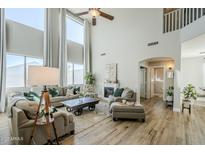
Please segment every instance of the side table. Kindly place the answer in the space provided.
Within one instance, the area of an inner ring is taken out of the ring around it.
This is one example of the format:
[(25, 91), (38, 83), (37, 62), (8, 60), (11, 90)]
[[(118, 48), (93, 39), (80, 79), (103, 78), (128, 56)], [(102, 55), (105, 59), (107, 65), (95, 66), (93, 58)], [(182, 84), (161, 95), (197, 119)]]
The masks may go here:
[(189, 110), (189, 114), (191, 114), (191, 101), (187, 100), (183, 100), (182, 103), (182, 111), (183, 113), (184, 109), (188, 109)]

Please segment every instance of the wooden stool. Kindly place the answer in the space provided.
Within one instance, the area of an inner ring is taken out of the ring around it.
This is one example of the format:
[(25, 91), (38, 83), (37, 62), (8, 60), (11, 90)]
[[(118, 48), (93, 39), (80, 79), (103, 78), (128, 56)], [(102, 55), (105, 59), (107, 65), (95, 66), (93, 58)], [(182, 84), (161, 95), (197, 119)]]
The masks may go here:
[[(189, 109), (189, 114), (191, 114), (191, 101), (183, 100), (182, 105), (182, 111), (183, 113), (184, 109)], [(188, 105), (188, 107), (186, 106), (184, 105)]]

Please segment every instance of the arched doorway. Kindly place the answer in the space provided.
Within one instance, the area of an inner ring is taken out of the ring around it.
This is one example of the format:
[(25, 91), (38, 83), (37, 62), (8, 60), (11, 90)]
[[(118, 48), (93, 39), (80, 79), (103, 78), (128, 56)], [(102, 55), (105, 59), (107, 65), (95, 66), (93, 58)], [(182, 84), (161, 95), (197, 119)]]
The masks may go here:
[[(157, 57), (153, 58), (149, 58), (139, 62), (139, 82), (140, 88), (139, 93), (140, 97), (139, 96), (138, 100), (140, 99), (140, 102), (142, 102), (147, 99), (150, 99), (154, 97), (159, 97), (161, 100), (166, 101), (168, 97), (167, 92), (168, 89), (171, 88), (173, 89), (174, 87), (174, 77), (175, 61), (173, 58), (167, 57)], [(173, 94), (172, 97), (170, 98), (169, 99), (170, 103), (172, 100), (172, 104), (173, 106)], [(173, 93), (174, 95), (174, 92), (172, 92)]]

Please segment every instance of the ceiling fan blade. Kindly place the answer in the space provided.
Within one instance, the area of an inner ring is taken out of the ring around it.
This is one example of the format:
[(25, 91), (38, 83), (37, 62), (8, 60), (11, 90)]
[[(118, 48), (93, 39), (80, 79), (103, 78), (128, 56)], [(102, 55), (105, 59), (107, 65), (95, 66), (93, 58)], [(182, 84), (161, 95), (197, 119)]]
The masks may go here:
[(110, 20), (113, 20), (114, 18), (114, 16), (112, 16), (101, 11), (98, 12), (100, 12), (100, 16), (101, 16)]
[(96, 17), (93, 17), (92, 20), (92, 25), (95, 26), (96, 24)]
[(85, 15), (89, 13), (89, 11), (85, 11), (85, 12), (78, 13), (75, 15), (80, 16)]

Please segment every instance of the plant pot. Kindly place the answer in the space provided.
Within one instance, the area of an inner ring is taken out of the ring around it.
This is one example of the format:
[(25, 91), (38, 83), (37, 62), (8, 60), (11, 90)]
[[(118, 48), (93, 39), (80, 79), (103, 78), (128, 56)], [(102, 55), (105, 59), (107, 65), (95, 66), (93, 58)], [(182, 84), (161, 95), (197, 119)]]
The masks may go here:
[(169, 101), (173, 101), (173, 96), (167, 96), (166, 100)]

